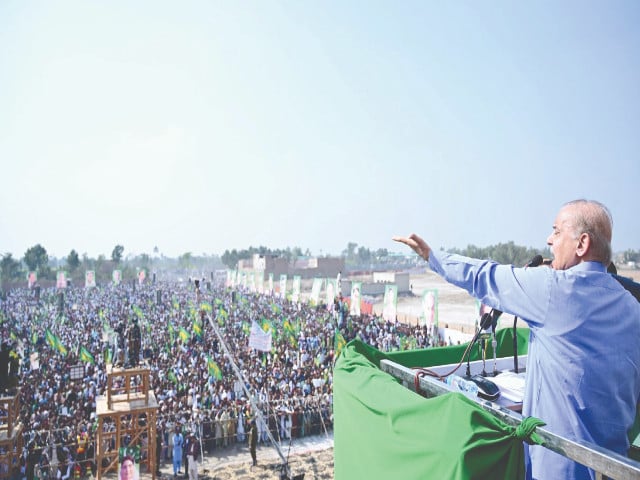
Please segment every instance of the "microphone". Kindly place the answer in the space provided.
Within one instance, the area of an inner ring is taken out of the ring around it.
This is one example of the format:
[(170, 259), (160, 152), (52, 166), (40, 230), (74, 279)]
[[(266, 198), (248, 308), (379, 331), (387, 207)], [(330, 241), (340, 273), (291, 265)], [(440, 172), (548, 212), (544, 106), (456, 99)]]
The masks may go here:
[(525, 268), (530, 267), (537, 267), (541, 265), (544, 261), (542, 255), (538, 254), (533, 257), (525, 266)]
[[(479, 327), (471, 341), (467, 351), (464, 353), (467, 353), (467, 359), (466, 376), (467, 378), (471, 377), (470, 368), (470, 351), (473, 347), (478, 339), (482, 331), (487, 329), (491, 326), (492, 318), (491, 313), (485, 313), (481, 316)], [(464, 354), (461, 361), (464, 361)]]

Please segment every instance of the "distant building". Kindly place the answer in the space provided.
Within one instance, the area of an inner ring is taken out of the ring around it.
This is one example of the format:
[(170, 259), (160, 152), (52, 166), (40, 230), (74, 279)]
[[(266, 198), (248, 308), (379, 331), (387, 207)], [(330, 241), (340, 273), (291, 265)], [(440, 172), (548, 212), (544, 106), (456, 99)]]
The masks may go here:
[[(363, 295), (375, 296), (384, 294), (386, 285), (391, 284), (396, 285), (398, 289), (398, 294), (411, 292), (410, 277), (409, 273), (387, 272), (373, 272), (370, 281), (362, 280), (361, 293)], [(350, 280), (342, 280), (342, 296), (350, 296), (352, 281)]]
[(344, 271), (344, 259), (340, 257), (316, 257), (297, 259), (293, 262), (288, 262), (285, 258), (268, 255), (264, 255), (254, 254), (251, 259), (241, 260), (238, 263), (238, 271), (263, 271), (265, 279), (270, 273), (276, 278), (284, 274), (290, 277), (297, 275), (304, 279), (308, 279), (318, 277), (322, 278), (331, 277), (336, 277), (339, 272)]

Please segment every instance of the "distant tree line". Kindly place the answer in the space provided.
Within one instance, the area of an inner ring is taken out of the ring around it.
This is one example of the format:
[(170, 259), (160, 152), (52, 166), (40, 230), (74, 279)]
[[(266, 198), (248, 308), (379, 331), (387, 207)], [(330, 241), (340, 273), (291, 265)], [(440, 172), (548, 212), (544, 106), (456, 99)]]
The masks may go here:
[(0, 277), (3, 288), (17, 284), (26, 280), (28, 272), (36, 272), (39, 283), (48, 283), (55, 282), (57, 271), (64, 271), (73, 284), (84, 285), (84, 276), (86, 271), (91, 270), (95, 272), (97, 283), (106, 283), (111, 281), (113, 270), (117, 269), (121, 270), (123, 280), (137, 278), (137, 272), (143, 268), (150, 276), (152, 272), (171, 272), (171, 275), (195, 276), (219, 269), (224, 267), (218, 255), (205, 255), (199, 256), (187, 252), (176, 258), (171, 258), (160, 255), (157, 247), (154, 248), (154, 256), (144, 253), (136, 255), (124, 256), (125, 247), (121, 245), (115, 245), (109, 260), (105, 255), (100, 255), (96, 258), (91, 258), (86, 254), (79, 255), (75, 249), (71, 250), (67, 256), (60, 259), (49, 257), (47, 251), (40, 243), (27, 250), (21, 259), (15, 259), (11, 253), (6, 253), (0, 256)]
[(388, 263), (389, 253), (387, 249), (381, 248), (376, 250), (372, 250), (364, 246), (360, 246), (354, 242), (349, 242), (346, 248), (342, 252), (342, 256), (344, 257), (346, 266), (351, 266), (371, 264), (375, 264)]
[[(40, 243), (27, 250), (21, 259), (14, 258), (10, 252), (0, 256), (0, 277), (3, 287), (16, 282), (25, 281), (28, 272), (35, 271), (39, 280), (55, 281), (56, 271), (64, 270), (73, 283), (83, 284), (85, 271), (94, 270), (99, 283), (110, 281), (114, 269), (122, 269), (122, 278), (134, 278), (138, 270), (169, 272), (173, 275), (191, 276), (224, 268), (236, 269), (239, 260), (250, 259), (255, 254), (285, 258), (290, 264), (299, 258), (313, 256), (308, 248), (304, 250), (300, 247), (289, 247), (278, 249), (272, 249), (264, 246), (227, 250), (221, 256), (203, 254), (199, 256), (187, 251), (176, 258), (171, 258), (160, 255), (157, 246), (153, 251), (154, 255), (144, 254), (124, 256), (125, 248), (118, 244), (113, 249), (109, 260), (102, 254), (95, 258), (89, 258), (86, 253), (81, 255), (73, 248), (63, 259), (50, 258), (45, 248)], [(391, 253), (385, 248), (371, 249), (350, 241), (340, 255), (345, 259), (345, 267), (349, 270), (385, 268), (405, 268), (419, 263), (417, 258), (406, 252), (400, 254)], [(526, 265), (537, 253), (548, 259), (552, 256), (548, 248), (542, 250), (516, 245), (511, 241), (485, 247), (470, 245), (463, 249), (451, 248), (446, 251), (480, 259), (491, 259), (501, 264)], [(640, 263), (640, 251), (629, 249), (615, 255), (614, 262), (618, 265), (630, 263)]]
[(284, 249), (271, 249), (264, 246), (255, 247), (251, 246), (246, 249), (239, 250), (235, 249), (229, 250), (225, 250), (221, 257), (221, 261), (228, 269), (236, 269), (240, 260), (247, 260), (252, 258), (256, 254), (264, 256), (278, 257), (286, 259), (290, 263), (303, 256), (311, 256), (311, 252), (308, 248), (303, 252), (300, 247), (288, 247)]
[(480, 247), (473, 245), (468, 245), (465, 249), (451, 248), (448, 252), (479, 259), (490, 259), (501, 264), (506, 264), (518, 266), (522, 266), (526, 264), (536, 255), (541, 255), (545, 258), (550, 258), (551, 254), (548, 248), (541, 250), (517, 245), (512, 241), (506, 243), (502, 243), (485, 247)]

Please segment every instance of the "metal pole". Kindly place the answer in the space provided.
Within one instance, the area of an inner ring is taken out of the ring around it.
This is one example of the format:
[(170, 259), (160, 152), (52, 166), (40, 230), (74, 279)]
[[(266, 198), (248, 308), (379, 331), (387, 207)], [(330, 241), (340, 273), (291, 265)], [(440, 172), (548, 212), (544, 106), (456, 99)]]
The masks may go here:
[(262, 413), (258, 408), (253, 397), (246, 386), (246, 383), (241, 372), (237, 366), (217, 326), (211, 317), (208, 318), (210, 325), (218, 338), (223, 349), (232, 367), (237, 378), (241, 381), (243, 389), (249, 400), (253, 409), (256, 413), (257, 418), (263, 425), (272, 444), (276, 450), (283, 463), (283, 469), (286, 469), (286, 475), (290, 477), (290, 473), (287, 460), (280, 447), (271, 434), (268, 428), (268, 424), (264, 420)]
[(320, 404), (318, 400), (317, 405), (317, 407), (320, 417), (321, 422), (327, 438), (329, 438), (328, 431), (327, 432), (326, 426), (324, 422), (321, 409), (320, 408)]

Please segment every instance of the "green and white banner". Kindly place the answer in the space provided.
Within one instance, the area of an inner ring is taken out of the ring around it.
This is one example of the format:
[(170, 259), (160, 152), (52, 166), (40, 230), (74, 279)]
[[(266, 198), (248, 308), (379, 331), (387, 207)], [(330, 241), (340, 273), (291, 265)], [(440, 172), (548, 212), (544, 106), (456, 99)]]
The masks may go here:
[(97, 287), (96, 286), (95, 271), (91, 270), (85, 272), (85, 288)]
[(264, 293), (264, 270), (259, 270), (255, 272), (255, 275), (256, 289), (258, 293)]
[(422, 314), (421, 316), (423, 320), (422, 325), (438, 328), (438, 289), (429, 289), (423, 291), (422, 298)]
[(330, 311), (333, 307), (334, 300), (336, 296), (337, 286), (337, 282), (335, 278), (327, 278), (326, 281), (325, 300), (327, 307)]
[(294, 302), (298, 302), (300, 298), (301, 288), (301, 277), (299, 276), (293, 276), (292, 289), (292, 301)]
[(314, 278), (311, 291), (310, 300), (310, 304), (313, 306), (318, 306), (320, 299), (320, 292), (321, 292), (324, 280), (321, 278)]
[(63, 271), (58, 271), (56, 277), (56, 288), (61, 289), (65, 289), (67, 286), (66, 273)]
[(361, 286), (362, 286), (361, 282), (352, 282), (350, 297), (350, 315), (355, 316), (359, 316), (361, 313)]
[(279, 286), (279, 296), (282, 298), (286, 298), (286, 292), (287, 276), (286, 274), (282, 274), (280, 275)]
[(383, 305), (383, 319), (387, 321), (393, 322), (396, 320), (397, 310), (397, 285), (389, 285), (391, 284), (385, 286), (385, 289)]

